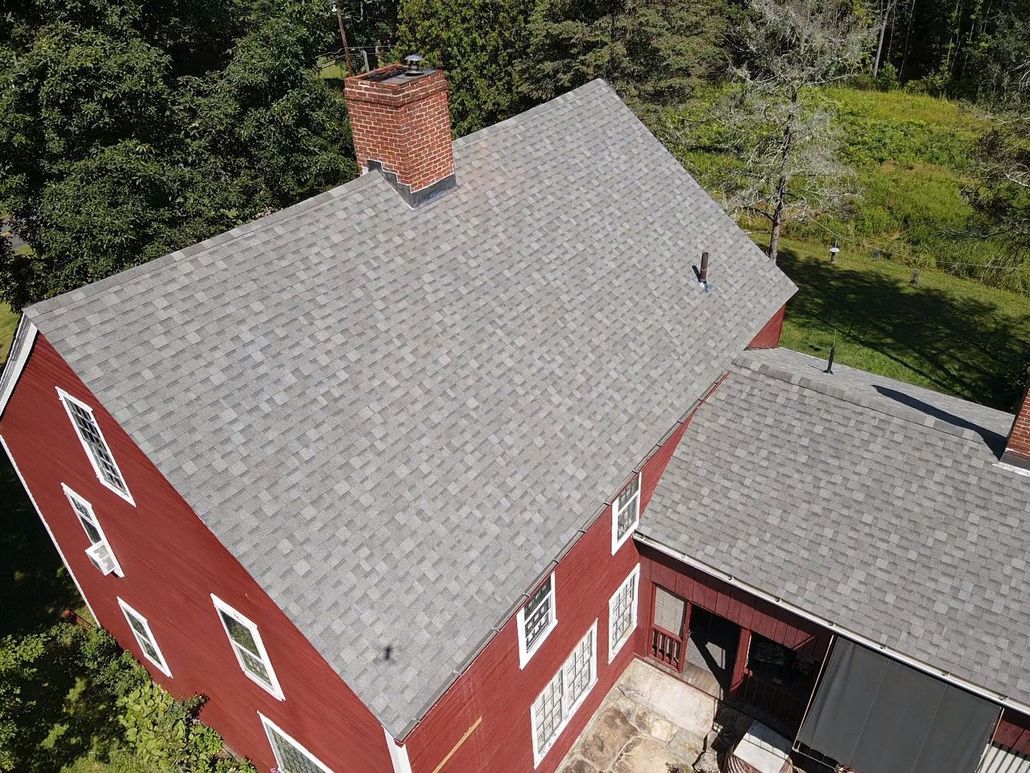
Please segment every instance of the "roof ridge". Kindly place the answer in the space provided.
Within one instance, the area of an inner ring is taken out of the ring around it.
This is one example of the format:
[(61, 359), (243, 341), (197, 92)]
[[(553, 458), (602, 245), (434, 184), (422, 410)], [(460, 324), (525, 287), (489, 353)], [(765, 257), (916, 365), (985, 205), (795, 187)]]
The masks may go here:
[[(785, 368), (767, 363), (750, 356), (745, 351), (734, 360), (735, 365), (765, 376), (885, 415), (977, 443), (992, 442), (1000, 437), (998, 433), (981, 426), (980, 431), (925, 414), (922, 419), (918, 418), (919, 411), (887, 400), (866, 395), (854, 388), (843, 385), (821, 382), (813, 378), (792, 372)], [(973, 405), (979, 405), (970, 401), (963, 401)]]

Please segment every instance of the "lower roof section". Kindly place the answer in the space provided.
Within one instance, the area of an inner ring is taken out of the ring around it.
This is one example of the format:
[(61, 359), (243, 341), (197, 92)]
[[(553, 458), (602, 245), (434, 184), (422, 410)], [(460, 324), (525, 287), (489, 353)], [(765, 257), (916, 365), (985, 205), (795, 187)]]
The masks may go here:
[(825, 375), (823, 361), (778, 348), (739, 357), (725, 382), (694, 417), (650, 503), (640, 530), (646, 539), (762, 591), (810, 615), (1019, 706), (1030, 705), (1030, 583), (1027, 574), (1030, 537), (1030, 478), (997, 463), (1011, 415), (841, 365)]

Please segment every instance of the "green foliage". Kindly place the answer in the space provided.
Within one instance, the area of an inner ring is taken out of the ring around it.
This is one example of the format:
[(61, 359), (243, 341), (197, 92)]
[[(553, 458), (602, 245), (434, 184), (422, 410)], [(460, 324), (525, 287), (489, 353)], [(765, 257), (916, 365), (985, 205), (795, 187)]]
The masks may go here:
[(526, 48), (528, 37), (527, 22), (534, 0), (406, 0), (400, 5), (397, 50), (403, 55), (413, 52), (421, 53), (432, 66), (444, 68), (448, 72), (452, 126), (456, 136), (461, 136), (512, 116), (528, 106), (519, 89), (520, 60)]
[(206, 3), (130, 0), (84, 0), (73, 4), (51, 2), (17, 5), (8, 13), (9, 33), (0, 39), (0, 211), (11, 213), (16, 228), (34, 249), (30, 255), (0, 254), (0, 298), (16, 307), (92, 281), (316, 193), (356, 175), (342, 97), (313, 72), (313, 64), (332, 36), (324, 6), (315, 0)]
[(671, 3), (660, 0), (606, 0), (602, 2), (584, 2), (580, 0), (538, 0), (532, 15), (523, 89), (533, 99), (541, 102), (600, 76), (613, 85), (624, 97), (648, 104), (668, 104), (687, 97), (697, 87), (725, 73), (729, 60), (725, 50), (726, 34), (736, 15), (733, 5), (725, 0), (704, 0), (688, 3)]
[(0, 640), (0, 771), (51, 771), (70, 764), (73, 770), (150, 771), (217, 771), (221, 773), (244, 773), (253, 769), (226, 756), (219, 735), (196, 720), (204, 699), (177, 701), (150, 680), (146, 671), (99, 628), (59, 623), (39, 632)]

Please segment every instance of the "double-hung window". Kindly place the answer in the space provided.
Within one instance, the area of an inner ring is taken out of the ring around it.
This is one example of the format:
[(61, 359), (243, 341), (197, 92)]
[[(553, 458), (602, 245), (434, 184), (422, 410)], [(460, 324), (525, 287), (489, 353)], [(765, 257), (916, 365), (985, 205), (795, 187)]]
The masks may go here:
[(213, 594), (212, 599), (218, 615), (241, 668), (248, 677), (278, 699), (283, 700), (284, 696), (256, 625), (242, 614)]
[(282, 773), (332, 773), (331, 769), (325, 765), (300, 744), (277, 726), (270, 720), (259, 712), (260, 718), (276, 760), (278, 770)]
[(553, 572), (542, 585), (535, 591), (517, 614), (517, 623), (519, 642), (520, 668), (525, 666), (557, 624), (555, 597), (555, 577)]
[(115, 493), (130, 503), (135, 504), (108, 444), (90, 407), (58, 387), (57, 391), (89, 460), (100, 482)]
[(116, 599), (145, 658), (155, 665), (161, 672), (170, 677), (171, 672), (146, 619), (120, 598)]
[(595, 621), (583, 639), (578, 643), (559, 670), (537, 698), (530, 709), (533, 741), (535, 766), (538, 766), (585, 699), (596, 682), (596, 636), (597, 622)]
[(107, 575), (113, 573), (119, 577), (124, 577), (123, 572), (90, 503), (77, 494), (68, 487), (62, 484), (64, 492), (71, 506), (90, 542), (90, 547), (85, 551), (90, 560), (102, 574)]
[(608, 662), (610, 663), (629, 639), (637, 624), (637, 609), (639, 578), (639, 563), (631, 572), (610, 599), (609, 604), (608, 651)]
[(642, 475), (639, 471), (632, 481), (618, 495), (612, 505), (612, 540), (611, 551), (613, 555), (629, 538), (639, 524), (640, 504), (640, 494)]

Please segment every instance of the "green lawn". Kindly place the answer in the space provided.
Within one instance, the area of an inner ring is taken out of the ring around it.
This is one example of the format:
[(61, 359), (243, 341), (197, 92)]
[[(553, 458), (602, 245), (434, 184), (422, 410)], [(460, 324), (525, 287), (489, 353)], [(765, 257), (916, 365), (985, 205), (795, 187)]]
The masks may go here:
[(10, 347), (20, 316), (19, 314), (13, 311), (5, 304), (0, 303), (0, 363), (6, 362), (7, 357)]
[(826, 243), (785, 238), (778, 262), (800, 288), (789, 304), (781, 345), (824, 358), (835, 339), (839, 362), (1007, 410), (1013, 410), (1022, 393), (1026, 367), (1030, 362), (1030, 298), (956, 277), (938, 270), (923, 269), (918, 287), (909, 285), (914, 269), (884, 260), (875, 260), (869, 255), (841, 251), (837, 266), (829, 263)]

